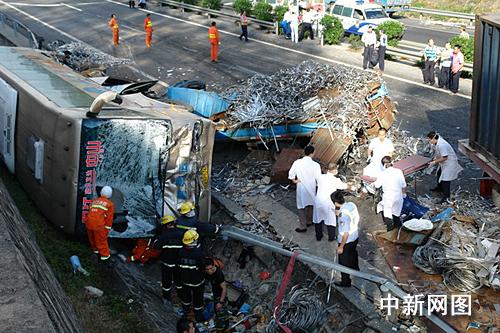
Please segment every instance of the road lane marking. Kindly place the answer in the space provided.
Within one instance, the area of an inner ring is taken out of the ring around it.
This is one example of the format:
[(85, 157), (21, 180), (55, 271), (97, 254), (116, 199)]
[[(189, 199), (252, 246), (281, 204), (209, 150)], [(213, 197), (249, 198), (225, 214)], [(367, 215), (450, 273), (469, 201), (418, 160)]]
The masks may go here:
[[(336, 64), (339, 64), (353, 68), (361, 69), (361, 66), (357, 66), (346, 63), (336, 60), (331, 59), (321, 56), (311, 54), (298, 50), (293, 49), (283, 46), (260, 40), (256, 39), (252, 39), (252, 41), (258, 43), (305, 56), (328, 62)], [(383, 77), (390, 78), (399, 81), (440, 92), (447, 93), (448, 91), (446, 90), (416, 82), (389, 74), (384, 74)], [(180, 22), (208, 29), (209, 27), (199, 23), (189, 21), (179, 18), (161, 13), (156, 12), (146, 9), (139, 9), (138, 10), (156, 15)], [(219, 33), (225, 34), (238, 37), (240, 35), (232, 32), (219, 29)], [(108, 2), (123, 6), (128, 8), (128, 5), (119, 2), (114, 0), (105, 0)], [(463, 94), (456, 94), (456, 95), (470, 100), (472, 98), (470, 96)]]
[(75, 7), (71, 5), (64, 3), (60, 3), (63, 5), (67, 7), (81, 12), (82, 11), (83, 11), (82, 9)]
[(16, 6), (20, 6), (39, 7), (59, 7), (64, 6), (72, 9), (78, 11), (82, 11), (82, 9), (77, 8), (71, 5), (65, 3), (51, 4), (31, 3), (26, 3), (14, 2), (9, 4)]

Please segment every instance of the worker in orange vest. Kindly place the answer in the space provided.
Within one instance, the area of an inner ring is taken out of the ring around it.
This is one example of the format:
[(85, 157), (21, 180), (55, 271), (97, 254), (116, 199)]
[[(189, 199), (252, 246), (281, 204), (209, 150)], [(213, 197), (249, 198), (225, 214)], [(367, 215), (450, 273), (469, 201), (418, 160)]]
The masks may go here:
[(139, 262), (143, 264), (151, 260), (160, 257), (161, 251), (156, 249), (152, 246), (154, 241), (153, 238), (145, 239), (147, 238), (141, 238), (136, 240), (135, 246), (132, 251), (132, 255), (127, 258), (127, 262)]
[(117, 18), (115, 14), (113, 14), (112, 13), (111, 18), (108, 23), (108, 25), (112, 30), (112, 41), (114, 46), (117, 46), (119, 43), (119, 28)]
[(218, 46), (220, 43), (219, 35), (218, 31), (216, 27), (216, 22), (212, 22), (210, 27), (208, 31), (208, 36), (211, 47), (211, 61), (214, 62), (218, 62)]
[(110, 252), (108, 242), (108, 235), (112, 227), (114, 212), (114, 204), (110, 199), (112, 195), (112, 188), (109, 186), (104, 186), (100, 192), (100, 196), (92, 201), (87, 217), (86, 224), (87, 233), (91, 248), (95, 254), (99, 254), (100, 262), (107, 262), (110, 257)]
[(145, 42), (147, 47), (151, 47), (152, 45), (152, 36), (153, 28), (152, 21), (150, 17), (150, 13), (146, 14), (146, 18), (144, 20), (144, 28), (146, 32)]

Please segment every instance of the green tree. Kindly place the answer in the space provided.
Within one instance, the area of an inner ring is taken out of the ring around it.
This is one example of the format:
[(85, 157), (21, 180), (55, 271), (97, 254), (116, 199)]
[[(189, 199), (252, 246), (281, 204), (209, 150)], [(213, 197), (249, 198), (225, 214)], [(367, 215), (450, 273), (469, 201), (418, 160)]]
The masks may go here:
[(276, 6), (274, 9), (274, 15), (275, 19), (277, 22), (281, 22), (283, 19), (285, 13), (287, 12), (288, 8), (287, 6), (279, 5), (281, 6)]
[(401, 22), (393, 20), (390, 20), (376, 26), (376, 31), (379, 36), (380, 34), (380, 30), (383, 29), (385, 33), (388, 37), (388, 45), (392, 47), (396, 47), (401, 39), (402, 39), (405, 31), (405, 26)]
[(452, 47), (456, 45), (460, 45), (461, 49), (461, 51), (464, 55), (465, 62), (469, 63), (473, 63), (474, 55), (474, 39), (473, 37), (467, 38), (458, 35), (453, 37), (449, 40), (449, 41)]
[(247, 16), (250, 16), (252, 12), (252, 2), (249, 0), (235, 0), (233, 4), (233, 7), (234, 9), (238, 14), (242, 12), (243, 11), (245, 11)]
[(329, 45), (334, 44), (339, 44), (341, 40), (344, 35), (344, 29), (341, 22), (338, 18), (329, 15), (325, 15), (320, 22), (323, 27), (324, 42)]
[(273, 9), (271, 5), (263, 1), (258, 1), (255, 5), (252, 12), (254, 17), (260, 20), (273, 22), (273, 15), (272, 13)]
[(222, 1), (220, 0), (201, 0), (201, 6), (207, 8), (215, 10), (220, 10), (222, 7)]

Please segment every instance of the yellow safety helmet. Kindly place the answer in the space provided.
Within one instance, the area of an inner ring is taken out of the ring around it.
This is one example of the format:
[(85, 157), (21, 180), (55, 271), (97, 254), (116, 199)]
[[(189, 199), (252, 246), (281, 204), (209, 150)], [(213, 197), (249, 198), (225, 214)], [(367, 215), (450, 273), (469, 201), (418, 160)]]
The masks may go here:
[(183, 238), (182, 240), (183, 244), (188, 245), (194, 242), (195, 241), (199, 238), (199, 234), (194, 230), (190, 229), (192, 230), (188, 230), (184, 233)]
[(191, 201), (187, 201), (183, 203), (182, 203), (180, 207), (180, 212), (183, 216), (184, 215), (188, 213), (195, 208), (193, 203)]
[(163, 225), (174, 222), (175, 221), (175, 217), (171, 215), (166, 215), (164, 216), (163, 216), (161, 220), (161, 224)]

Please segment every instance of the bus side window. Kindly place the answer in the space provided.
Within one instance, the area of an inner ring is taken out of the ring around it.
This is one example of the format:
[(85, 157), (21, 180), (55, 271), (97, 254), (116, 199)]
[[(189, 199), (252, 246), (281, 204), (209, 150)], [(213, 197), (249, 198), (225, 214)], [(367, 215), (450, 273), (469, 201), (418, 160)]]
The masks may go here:
[(347, 17), (352, 17), (353, 9), (353, 8), (348, 7), (344, 7), (344, 8), (342, 12), (342, 16)]
[(340, 5), (335, 5), (333, 9), (333, 14), (337, 15), (341, 15), (342, 11), (344, 6)]

